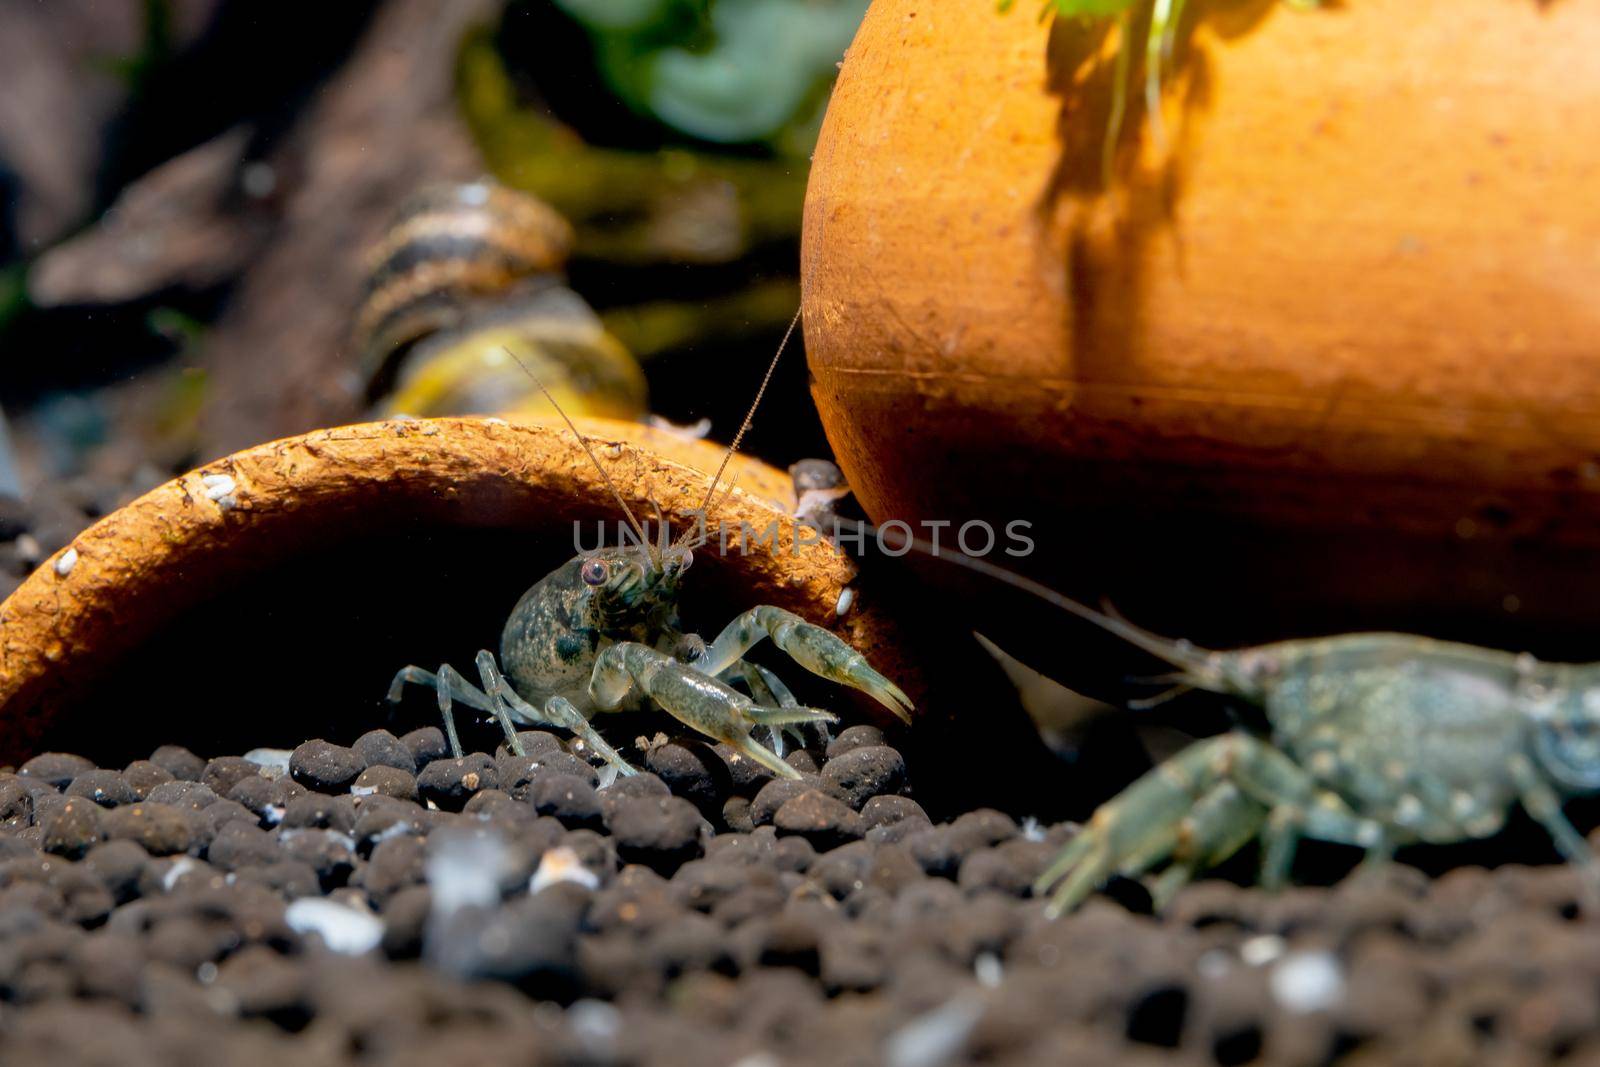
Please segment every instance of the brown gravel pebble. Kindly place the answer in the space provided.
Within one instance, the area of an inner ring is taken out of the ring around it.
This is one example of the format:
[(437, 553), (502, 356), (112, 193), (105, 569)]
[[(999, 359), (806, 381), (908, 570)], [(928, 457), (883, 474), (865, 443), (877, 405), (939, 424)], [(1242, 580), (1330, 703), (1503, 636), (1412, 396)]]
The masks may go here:
[(396, 769), (414, 775), (417, 769), (417, 758), (411, 749), (388, 730), (372, 730), (358, 738), (351, 747), (366, 768), (385, 767)]
[(164, 856), (187, 852), (194, 839), (192, 825), (181, 808), (150, 801), (143, 801), (130, 806), (118, 808), (105, 813), (101, 821), (106, 836), (112, 840), (128, 840), (137, 843), (153, 856)]
[(34, 757), (23, 764), (18, 771), (19, 776), (46, 783), (59, 790), (64, 788), (78, 775), (94, 769), (94, 765), (86, 759), (75, 755), (62, 753), (45, 753)]
[[(427, 1065), (445, 1061), (614, 1064), (982, 1065), (1507, 1063), (1600, 1063), (1600, 934), (1579, 907), (1580, 885), (1567, 867), (1457, 869), (1437, 880), (1405, 867), (1274, 895), (1208, 880), (1183, 890), (1163, 917), (1136, 915), (1103, 894), (1060, 922), (1046, 921), (1029, 885), (1076, 827), (1042, 827), (987, 809), (939, 823), (905, 794), (911, 776), (875, 730), (841, 733), (821, 774), (796, 783), (727, 774), (712, 790), (686, 768), (598, 783), (592, 768), (538, 731), (526, 734), (538, 755), (423, 759), (419, 775), (376, 760), (342, 786), (251, 777), (232, 756), (188, 764), (182, 779), (153, 760), (112, 773), (64, 761), (38, 775), (0, 775), (0, 1063)], [(359, 748), (411, 758), (413, 744), (374, 732)], [(835, 794), (869, 778), (881, 789), (853, 808)], [(133, 799), (103, 807), (122, 782)]]
[(198, 781), (207, 763), (185, 747), (173, 745), (162, 745), (150, 755), (150, 761), (165, 770), (177, 780)]
[(242, 757), (219, 757), (208, 762), (201, 774), (199, 781), (220, 796), (226, 796), (235, 784), (245, 778), (259, 777), (261, 768), (256, 764)]
[(353, 750), (319, 739), (304, 743), (294, 750), (290, 759), (290, 773), (294, 781), (308, 789), (330, 792), (346, 791), (365, 767)]
[(821, 852), (862, 837), (864, 831), (861, 817), (843, 802), (816, 789), (809, 789), (784, 802), (773, 817), (773, 824), (780, 834), (787, 833), (802, 836)]
[(107, 770), (89, 770), (75, 777), (64, 791), (65, 795), (85, 798), (103, 807), (114, 807), (132, 803), (140, 799), (138, 795), (120, 773)]
[(149, 794), (156, 786), (175, 780), (171, 772), (150, 760), (135, 760), (124, 769), (122, 777), (134, 792), (138, 799), (147, 799)]
[(436, 726), (429, 726), (408, 732), (399, 739), (413, 757), (417, 771), (434, 760), (443, 758), (449, 754), (448, 744), (442, 730)]
[(351, 793), (358, 795), (379, 794), (390, 797), (415, 801), (419, 796), (416, 776), (408, 771), (386, 764), (374, 764), (368, 766), (357, 778), (351, 787)]
[(423, 799), (447, 811), (460, 811), (474, 794), (482, 790), (493, 790), (498, 788), (500, 777), (494, 760), (485, 754), (480, 753), (457, 759), (439, 759), (428, 764), (417, 777), (418, 792)]
[(903, 787), (905, 776), (905, 762), (896, 750), (881, 745), (866, 745), (855, 747), (830, 759), (820, 773), (826, 790), (857, 811), (873, 797), (897, 794)]

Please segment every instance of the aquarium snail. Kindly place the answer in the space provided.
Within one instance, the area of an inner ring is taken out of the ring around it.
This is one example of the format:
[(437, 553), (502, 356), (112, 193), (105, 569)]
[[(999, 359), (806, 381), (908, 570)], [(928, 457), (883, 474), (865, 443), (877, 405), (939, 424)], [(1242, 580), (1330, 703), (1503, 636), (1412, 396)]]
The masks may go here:
[(528, 365), (568, 411), (583, 415), (639, 420), (646, 412), (647, 383), (634, 358), (605, 328), (583, 299), (563, 285), (561, 271), (574, 241), (571, 227), (556, 211), (535, 197), (486, 181), (428, 186), (408, 200), (370, 254), (368, 277), (352, 333), (369, 393), (380, 415), (487, 414), (548, 417), (554, 413), (515, 360)]

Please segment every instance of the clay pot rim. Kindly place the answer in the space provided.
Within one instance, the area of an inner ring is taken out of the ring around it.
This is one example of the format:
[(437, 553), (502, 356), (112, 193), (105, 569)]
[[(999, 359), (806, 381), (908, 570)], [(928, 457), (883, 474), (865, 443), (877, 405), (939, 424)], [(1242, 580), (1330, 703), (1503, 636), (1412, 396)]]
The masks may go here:
[[(0, 606), (0, 761), (24, 760), (64, 707), (117, 659), (182, 612), (211, 598), (221, 580), (289, 559), (299, 546), (355, 539), (397, 517), (429, 519), (467, 528), (509, 527), (617, 512), (609, 490), (572, 433), (564, 428), (483, 418), (398, 419), (320, 430), (247, 448), (179, 476), (97, 521), (42, 564)], [(858, 571), (853, 561), (827, 542), (796, 543), (796, 523), (781, 507), (734, 486), (715, 517), (730, 526), (746, 521), (757, 531), (776, 523), (782, 551), (731, 552), (722, 559), (749, 591), (752, 603), (774, 603), (834, 629), (918, 694), (887, 617), (856, 590), (848, 615), (838, 619), (834, 610)], [(647, 501), (653, 498), (674, 526), (689, 522), (704, 496), (708, 474), (634, 443), (643, 428), (596, 419), (577, 421), (617, 489), (641, 518), (653, 514)], [(721, 446), (687, 441), (674, 453), (718, 455)]]

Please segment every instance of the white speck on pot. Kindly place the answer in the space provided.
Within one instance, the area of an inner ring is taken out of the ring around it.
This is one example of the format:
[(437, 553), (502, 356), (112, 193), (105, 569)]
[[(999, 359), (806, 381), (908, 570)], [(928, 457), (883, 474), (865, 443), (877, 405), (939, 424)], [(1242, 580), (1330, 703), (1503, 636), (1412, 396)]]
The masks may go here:
[(202, 476), (201, 481), (206, 497), (225, 511), (237, 505), (237, 482), (228, 474), (207, 474)]
[(853, 603), (854, 595), (854, 591), (852, 587), (847, 587), (840, 591), (835, 607), (836, 616), (841, 617), (848, 613)]
[(68, 576), (74, 568), (79, 558), (79, 554), (75, 548), (69, 548), (56, 559), (54, 566), (55, 573), (62, 578)]
[(502, 426), (509, 425), (505, 419), (492, 416), (484, 419), (485, 424), (489, 425)]
[(1309, 1013), (1327, 1010), (1341, 1002), (1344, 995), (1344, 979), (1340, 962), (1332, 953), (1325, 950), (1292, 952), (1275, 965), (1270, 977), (1270, 989), (1275, 999), (1289, 1012)]
[(1262, 966), (1273, 961), (1283, 954), (1286, 945), (1283, 939), (1276, 935), (1259, 935), (1244, 942), (1239, 949), (1239, 955), (1244, 962), (1252, 966)]
[(584, 866), (575, 851), (565, 845), (546, 850), (542, 857), (538, 868), (530, 879), (529, 892), (535, 895), (549, 886), (563, 882), (572, 882), (590, 889), (598, 888), (598, 876)]
[(346, 955), (359, 955), (375, 949), (383, 939), (384, 923), (379, 918), (344, 904), (323, 898), (305, 897), (291, 903), (285, 911), (285, 919), (290, 928), (301, 934), (318, 934), (329, 950)]

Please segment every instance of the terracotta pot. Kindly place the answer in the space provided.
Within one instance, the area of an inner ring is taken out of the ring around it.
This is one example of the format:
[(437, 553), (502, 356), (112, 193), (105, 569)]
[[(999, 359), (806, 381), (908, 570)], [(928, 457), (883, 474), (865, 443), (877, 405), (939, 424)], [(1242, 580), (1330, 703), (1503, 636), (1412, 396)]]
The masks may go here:
[(1143, 618), (1206, 639), (1343, 625), (1417, 626), (1468, 633), (1592, 617), (1600, 576), (1600, 50), (1600, 5), (1528, 0), (1355, 0), (1304, 13), (1269, 0), (1192, 0), (1182, 28), (1159, 138), (1137, 107), (1128, 114), (1109, 187), (1101, 179), (1114, 40), (1075, 21), (1041, 24), (1025, 10), (999, 16), (993, 4), (876, 0), (846, 57), (815, 155), (805, 212), (803, 275), (806, 336), (817, 404), (843, 470), (874, 519), (1032, 519), (1039, 552), (1016, 563), (1083, 594), (1109, 593)]
[[(566, 429), (470, 418), (367, 423), (307, 434), (247, 449), (169, 482), (96, 523), (27, 579), (0, 607), (0, 762), (24, 760), (42, 739), (73, 735), (74, 751), (90, 751), (101, 732), (138, 726), (143, 740), (170, 739), (188, 717), (294, 714), (328, 736), (353, 736), (381, 722), (380, 692), (406, 655), (465, 655), (496, 640), (505, 613), (524, 588), (571, 553), (573, 520), (614, 520), (618, 513), (595, 468)], [(688, 596), (711, 595), (719, 624), (756, 602), (778, 604), (835, 629), (914, 694), (923, 688), (871, 593), (859, 587), (843, 618), (834, 610), (857, 572), (851, 561), (825, 542), (791, 550), (794, 529), (786, 513), (759, 494), (783, 492), (787, 478), (753, 459), (736, 458), (739, 487), (713, 517), (733, 528), (779, 526), (779, 551), (703, 552)], [(675, 523), (688, 523), (723, 449), (709, 442), (683, 440), (632, 424), (583, 419), (580, 424), (623, 497), (644, 517), (651, 497)], [(461, 637), (452, 651), (424, 639), (413, 651), (404, 644), (413, 629)], [(328, 726), (328, 712), (370, 706), (373, 722)], [(463, 575), (451, 589), (426, 595), (452, 564)], [(296, 744), (309, 734), (290, 731), (281, 743)], [(176, 644), (162, 635), (170, 627), (184, 635)], [(272, 724), (250, 727), (260, 738)], [(508, 531), (492, 542), (484, 531)]]

